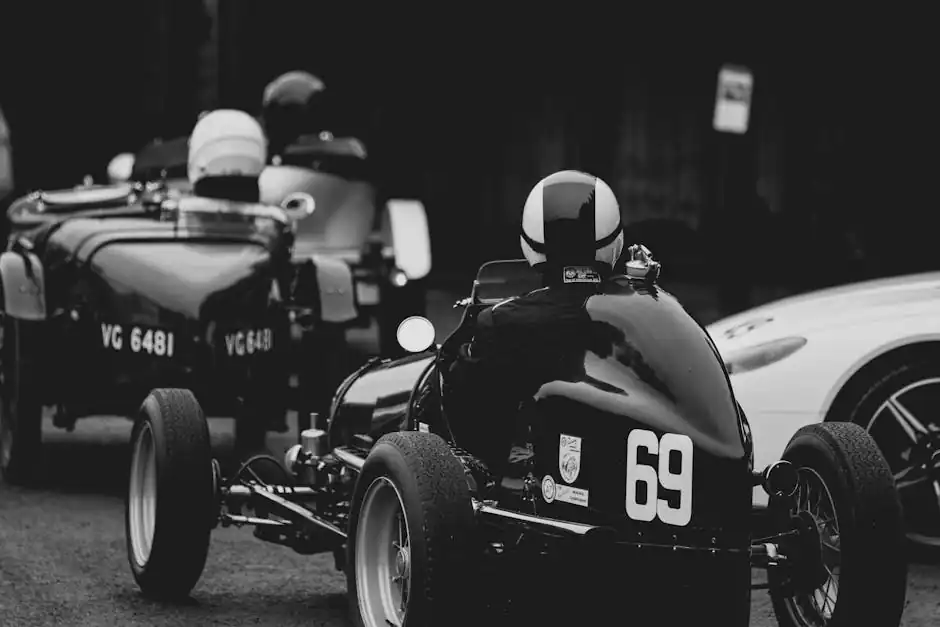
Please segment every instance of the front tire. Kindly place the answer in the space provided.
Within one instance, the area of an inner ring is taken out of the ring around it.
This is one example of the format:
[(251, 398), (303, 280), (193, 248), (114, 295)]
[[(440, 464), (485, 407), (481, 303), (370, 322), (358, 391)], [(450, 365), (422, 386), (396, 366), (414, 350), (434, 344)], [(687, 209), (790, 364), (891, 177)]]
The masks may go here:
[(0, 412), (0, 475), (7, 482), (14, 485), (33, 485), (39, 476), (41, 468), (42, 436), (42, 405), (39, 392), (39, 339), (37, 323), (16, 319), (3, 312), (0, 330)]
[(798, 469), (799, 485), (790, 514), (798, 514), (816, 527), (814, 541), (802, 545), (803, 551), (789, 557), (799, 575), (793, 582), (793, 589), (785, 592), (779, 587), (780, 580), (772, 576), (770, 594), (780, 627), (853, 627), (859, 625), (886, 627), (899, 625), (905, 602), (907, 577), (901, 504), (891, 471), (873, 439), (859, 425), (837, 422), (808, 425), (800, 429), (790, 440), (783, 457)]
[(358, 627), (383, 627), (394, 624), (410, 627), (429, 627), (463, 623), (466, 618), (466, 600), (472, 596), (464, 586), (465, 576), (473, 570), (467, 561), (472, 555), (473, 514), (468, 482), (462, 465), (443, 440), (436, 435), (416, 432), (399, 432), (385, 435), (372, 449), (358, 478), (351, 505), (347, 549), (346, 571), (351, 617)]
[(175, 599), (187, 597), (201, 576), (207, 559), (211, 530), (216, 523), (215, 474), (212, 463), (209, 430), (204, 414), (194, 395), (189, 390), (171, 389), (155, 389), (144, 401), (131, 435), (131, 460), (125, 518), (128, 558), (134, 578), (144, 594), (152, 598)]

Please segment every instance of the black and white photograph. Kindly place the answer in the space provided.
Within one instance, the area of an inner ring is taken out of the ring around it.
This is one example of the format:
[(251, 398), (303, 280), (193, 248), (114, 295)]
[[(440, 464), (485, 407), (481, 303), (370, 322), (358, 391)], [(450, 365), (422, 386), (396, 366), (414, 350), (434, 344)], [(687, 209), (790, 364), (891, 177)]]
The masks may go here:
[(904, 8), (690, 5), (657, 12), (638, 4), (397, 5), (296, 0), (8, 0), (0, 5), (0, 627), (342, 626), (929, 627), (940, 625), (940, 281), (937, 58), (930, 17)]

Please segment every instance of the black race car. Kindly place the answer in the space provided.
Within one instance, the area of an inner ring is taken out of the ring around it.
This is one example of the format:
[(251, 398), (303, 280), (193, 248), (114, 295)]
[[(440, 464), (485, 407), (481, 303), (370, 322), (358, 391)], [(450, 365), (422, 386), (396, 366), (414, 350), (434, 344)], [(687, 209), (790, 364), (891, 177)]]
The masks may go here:
[[(143, 404), (132, 437), (132, 462), (126, 510), (127, 547), (133, 576), (145, 594), (161, 597), (187, 596), (202, 574), (213, 526), (254, 525), (256, 536), (306, 554), (333, 552), (337, 568), (345, 570), (353, 623), (366, 627), (481, 624), (480, 611), (492, 611), (491, 590), (513, 598), (535, 580), (534, 608), (544, 608), (551, 624), (717, 625), (739, 627), (749, 625), (753, 567), (762, 568), (780, 625), (899, 625), (907, 589), (900, 504), (891, 471), (870, 437), (855, 424), (827, 423), (805, 427), (792, 438), (781, 460), (755, 473), (749, 423), (736, 402), (724, 366), (707, 332), (654, 279), (658, 271), (643, 247), (632, 248), (626, 272), (585, 303), (586, 312), (597, 325), (597, 346), (585, 354), (582, 378), (547, 383), (517, 417), (518, 438), (509, 470), (498, 477), (454, 437), (446, 362), (472, 330), (480, 308), (539, 285), (524, 261), (492, 262), (481, 267), (461, 324), (441, 346), (434, 346), (434, 329), (425, 318), (411, 317), (398, 328), (403, 345), (416, 354), (396, 361), (375, 359), (346, 379), (337, 391), (324, 430), (305, 430), (281, 463), (265, 455), (249, 460), (236, 475), (223, 477), (211, 455), (203, 409), (188, 390), (154, 390)], [(760, 484), (771, 497), (768, 511), (752, 511), (752, 488)], [(535, 614), (526, 614), (527, 624), (544, 624)]]
[[(361, 327), (378, 324), (379, 353), (388, 356), (402, 354), (395, 338), (396, 325), (406, 316), (423, 314), (425, 310), (425, 278), (431, 270), (431, 254), (427, 217), (423, 204), (416, 200), (379, 198), (365, 146), (356, 138), (338, 138), (326, 133), (300, 138), (272, 161), (261, 176), (262, 202), (276, 205), (293, 192), (309, 193), (316, 200), (316, 212), (299, 222), (296, 234), (296, 254), (303, 256), (317, 255), (345, 261), (353, 268), (360, 316), (351, 324)], [(133, 155), (126, 153), (115, 157), (108, 168), (113, 182), (133, 181), (141, 183), (163, 180), (173, 189), (188, 191), (190, 187), (187, 177), (187, 137), (166, 140), (155, 140)]]
[(55, 426), (71, 430), (79, 418), (91, 415), (134, 415), (142, 400), (154, 386), (180, 385), (192, 388), (211, 415), (236, 416), (236, 446), (249, 452), (263, 447), (267, 430), (286, 430), (285, 410), (292, 408), (309, 415), (310, 410), (328, 405), (332, 390), (343, 377), (344, 325), (356, 317), (351, 270), (343, 261), (326, 258), (314, 260), (293, 255), (295, 222), (313, 211), (313, 199), (295, 194), (283, 207), (228, 203), (206, 198), (175, 195), (159, 185), (144, 187), (127, 184), (33, 193), (14, 202), (6, 214), (13, 230), (0, 260), (2, 303), (0, 443), (0, 472), (11, 482), (31, 479), (39, 458), (43, 407), (53, 407)]

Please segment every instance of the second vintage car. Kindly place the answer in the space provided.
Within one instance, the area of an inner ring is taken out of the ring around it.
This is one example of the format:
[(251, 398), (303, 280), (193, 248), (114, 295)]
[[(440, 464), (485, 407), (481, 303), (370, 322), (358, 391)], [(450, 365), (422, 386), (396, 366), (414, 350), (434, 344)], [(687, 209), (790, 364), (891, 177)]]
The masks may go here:
[[(325, 405), (342, 373), (338, 332), (356, 315), (350, 267), (338, 259), (308, 257), (300, 261), (293, 255), (296, 224), (315, 208), (309, 196), (293, 195), (283, 207), (225, 202), (192, 196), (170, 197), (159, 185), (147, 188), (125, 184), (33, 193), (14, 202), (7, 213), (13, 231), (0, 260), (2, 335), (0, 341), (0, 473), (10, 482), (28, 482), (39, 468), (43, 407), (54, 408), (54, 426), (71, 430), (78, 419), (91, 415), (133, 416), (140, 402), (155, 385), (184, 384), (193, 389), (212, 416), (236, 416), (236, 446), (245, 451), (263, 448), (267, 430), (284, 430), (292, 369), (306, 375), (306, 416), (319, 403)], [(298, 328), (308, 328), (301, 361), (290, 361)]]
[[(350, 325), (360, 327), (377, 326), (378, 351), (384, 355), (402, 355), (394, 334), (398, 323), (406, 315), (424, 314), (426, 302), (426, 278), (431, 269), (431, 248), (427, 215), (423, 203), (415, 199), (381, 198), (371, 160), (363, 143), (354, 137), (335, 137), (327, 131), (316, 135), (303, 137), (276, 156), (261, 175), (262, 202), (277, 205), (290, 194), (300, 192), (310, 194), (316, 201), (316, 212), (299, 222), (296, 234), (296, 255), (305, 256), (313, 253), (344, 261), (353, 268), (358, 315)], [(152, 141), (135, 154), (123, 153), (113, 159), (107, 171), (112, 182), (134, 181), (140, 184), (164, 179), (168, 187), (186, 192), (191, 188), (186, 174), (187, 148), (186, 137)]]

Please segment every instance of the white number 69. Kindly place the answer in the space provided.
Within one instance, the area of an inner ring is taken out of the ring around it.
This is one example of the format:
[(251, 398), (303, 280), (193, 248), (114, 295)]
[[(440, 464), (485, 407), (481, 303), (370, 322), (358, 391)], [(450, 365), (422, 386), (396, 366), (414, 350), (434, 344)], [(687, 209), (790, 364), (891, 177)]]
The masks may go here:
[[(692, 513), (692, 472), (693, 442), (687, 435), (665, 433), (660, 440), (651, 430), (633, 429), (627, 439), (626, 490), (626, 513), (630, 519), (649, 523), (657, 518), (664, 523), (675, 526), (689, 525)], [(639, 448), (645, 449), (652, 455), (658, 455), (658, 470), (652, 466), (637, 463), (637, 457)], [(658, 498), (658, 487), (680, 493), (678, 507), (672, 507), (667, 500)], [(680, 468), (678, 474), (670, 471), (670, 454), (675, 451), (679, 453)], [(646, 498), (644, 503), (637, 502), (637, 486), (641, 483), (646, 484)]]

